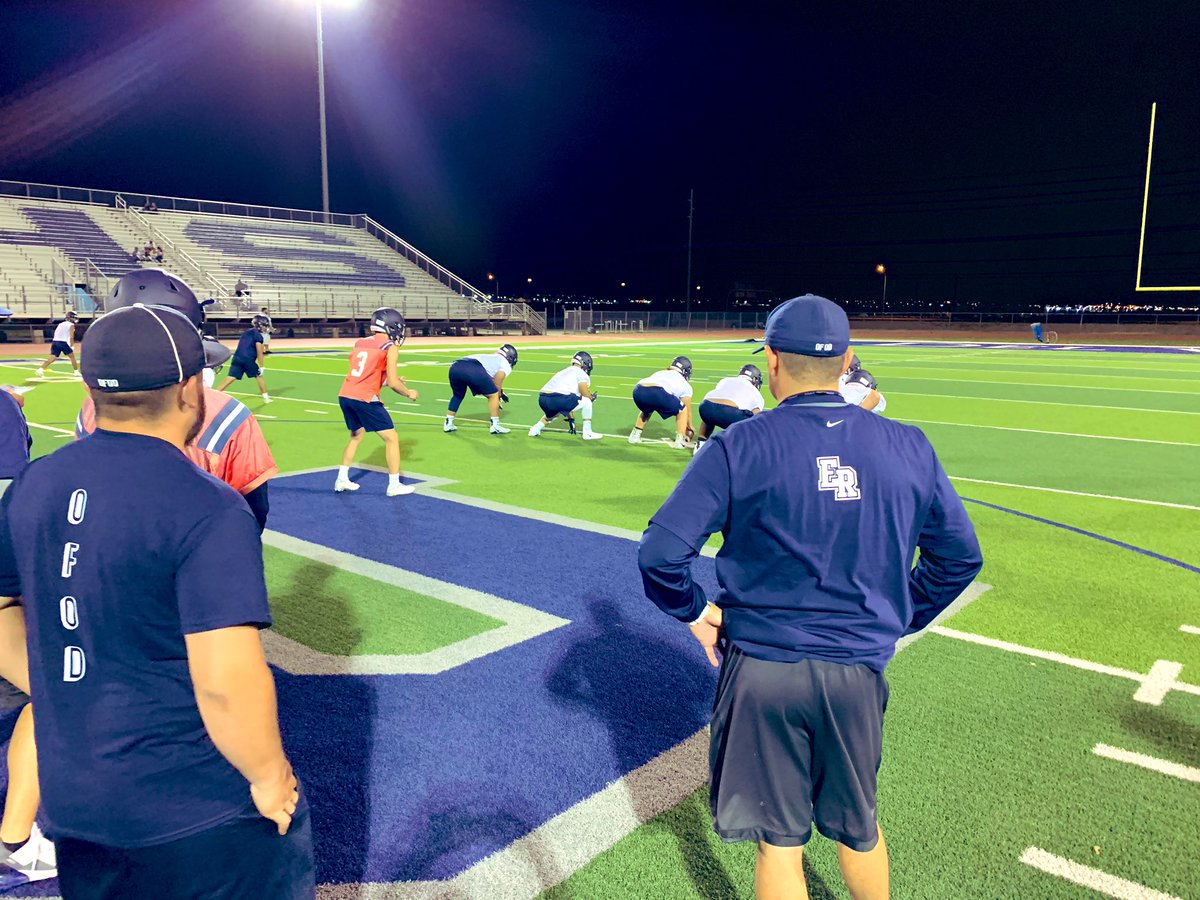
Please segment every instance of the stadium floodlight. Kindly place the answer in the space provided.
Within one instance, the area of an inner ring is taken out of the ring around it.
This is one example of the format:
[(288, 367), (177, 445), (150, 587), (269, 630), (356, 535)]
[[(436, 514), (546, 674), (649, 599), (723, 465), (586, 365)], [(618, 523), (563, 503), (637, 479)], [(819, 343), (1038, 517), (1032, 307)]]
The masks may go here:
[(882, 263), (877, 263), (874, 270), (875, 272), (883, 277), (883, 289), (882, 302), (886, 307), (887, 279), (887, 267)]
[(323, 5), (341, 9), (351, 9), (359, 5), (359, 0), (293, 0), (300, 5), (315, 7), (316, 19), (316, 38), (318, 69), (318, 87), (320, 130), (320, 143), (323, 209), (325, 221), (329, 222), (330, 212), (328, 162), (325, 76), (323, 43)]

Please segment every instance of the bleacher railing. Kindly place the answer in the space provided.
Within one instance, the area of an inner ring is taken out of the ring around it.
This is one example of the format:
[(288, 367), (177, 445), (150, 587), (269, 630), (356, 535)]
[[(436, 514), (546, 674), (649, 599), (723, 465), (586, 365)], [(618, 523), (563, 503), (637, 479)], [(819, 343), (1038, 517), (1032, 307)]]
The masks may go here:
[(485, 294), (466, 281), (436, 262), (369, 216), (364, 214), (356, 217), (356, 226), (362, 228), (413, 263), (453, 291), (478, 303), (488, 303)]
[(231, 292), (226, 286), (199, 265), (192, 256), (154, 225), (142, 214), (128, 205), (123, 197), (119, 194), (115, 197), (114, 204), (117, 209), (123, 212), (134, 225), (136, 230), (140, 230), (147, 234), (159, 246), (165, 245), (170, 252), (172, 263), (182, 262), (185, 269), (202, 285), (208, 289), (205, 293), (211, 293), (218, 297), (228, 296)]

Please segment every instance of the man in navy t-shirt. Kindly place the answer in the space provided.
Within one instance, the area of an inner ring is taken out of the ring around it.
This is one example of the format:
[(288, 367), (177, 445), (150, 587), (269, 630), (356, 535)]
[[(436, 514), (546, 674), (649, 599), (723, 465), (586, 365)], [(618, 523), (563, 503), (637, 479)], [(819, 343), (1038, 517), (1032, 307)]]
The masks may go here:
[(224, 391), (235, 381), (247, 376), (255, 378), (264, 403), (271, 402), (262, 374), (266, 349), (265, 336), (271, 329), (270, 318), (260, 314), (254, 316), (250, 327), (241, 336), (230, 361), (229, 374), (217, 390)]
[(311, 834), (307, 811), (280, 739), (273, 678), (263, 656), (258, 629), (270, 625), (257, 524), (241, 495), (195, 466), (182, 451), (204, 419), (201, 373), (205, 358), (200, 336), (186, 316), (165, 307), (136, 304), (102, 316), (85, 335), (83, 374), (96, 407), (97, 431), (29, 465), (0, 502), (0, 597), (21, 597), (28, 625), (30, 670), (44, 809), (57, 846), (62, 893), (68, 898), (311, 898), (315, 892)]
[[(923, 432), (848, 404), (838, 392), (838, 379), (850, 361), (848, 321), (840, 306), (808, 294), (781, 305), (768, 318), (765, 343), (768, 384), (779, 405), (714, 436), (705, 443), (643, 535), (638, 557), (647, 594), (662, 610), (689, 624), (715, 666), (719, 634), (724, 655), (711, 726), (711, 806), (717, 833), (726, 840), (757, 840), (756, 883), (760, 897), (806, 897), (801, 853), (814, 825), (839, 844), (838, 859), (851, 896), (863, 900), (888, 897), (888, 860), (876, 812), (876, 779), (882, 756), (882, 723), (889, 690), (882, 674), (901, 636), (923, 629), (971, 583), (983, 564), (971, 522)], [(716, 530), (725, 538), (715, 561), (721, 592), (712, 604), (691, 577), (690, 564)]]

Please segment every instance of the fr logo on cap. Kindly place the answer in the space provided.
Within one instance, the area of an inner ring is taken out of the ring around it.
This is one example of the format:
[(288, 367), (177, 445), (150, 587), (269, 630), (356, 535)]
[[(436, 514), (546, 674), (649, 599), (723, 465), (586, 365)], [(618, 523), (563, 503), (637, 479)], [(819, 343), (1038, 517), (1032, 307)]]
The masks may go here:
[[(849, 323), (844, 310), (831, 300), (816, 295), (806, 294), (789, 300), (772, 311), (766, 322), (764, 344), (777, 352), (790, 353), (818, 357), (836, 357), (844, 354), (850, 345)], [(760, 347), (755, 353), (761, 352), (766, 347)]]
[(201, 372), (205, 365), (205, 351), (199, 331), (185, 315), (171, 308), (138, 303), (106, 313), (88, 328), (82, 343), (82, 376), (87, 385), (100, 391), (116, 393), (153, 390), (184, 382)]

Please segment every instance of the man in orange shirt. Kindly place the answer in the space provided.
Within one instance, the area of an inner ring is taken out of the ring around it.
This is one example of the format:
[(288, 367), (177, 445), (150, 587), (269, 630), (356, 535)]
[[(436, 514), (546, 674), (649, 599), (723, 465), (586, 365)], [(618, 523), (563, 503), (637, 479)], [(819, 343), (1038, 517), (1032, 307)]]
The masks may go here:
[(379, 308), (371, 316), (370, 335), (357, 341), (350, 354), (350, 368), (339, 393), (339, 402), (347, 428), (351, 433), (334, 486), (335, 492), (356, 491), (360, 485), (350, 480), (349, 470), (363, 436), (369, 431), (377, 433), (385, 445), (385, 454), (389, 475), (387, 496), (411, 494), (415, 488), (400, 481), (400, 447), (392, 418), (379, 397), (383, 385), (414, 401), (418, 399), (418, 391), (409, 389), (397, 372), (398, 348), (405, 338), (404, 319), (400, 312), (392, 308)]
[[(213, 373), (229, 359), (230, 351), (214, 339), (204, 337), (205, 356), (204, 387), (206, 416), (199, 436), (185, 447), (184, 452), (200, 468), (229, 485), (242, 494), (259, 524), (260, 530), (264, 529), (269, 511), (268, 480), (279, 472), (259, 424), (246, 406), (232, 396), (213, 389)], [(158, 269), (139, 269), (121, 278), (114, 287), (106, 304), (106, 312), (136, 303), (161, 305), (180, 311), (199, 329), (204, 320), (203, 308), (187, 285), (178, 278)], [(95, 409), (89, 396), (85, 401), (76, 422), (76, 439), (95, 431)]]

